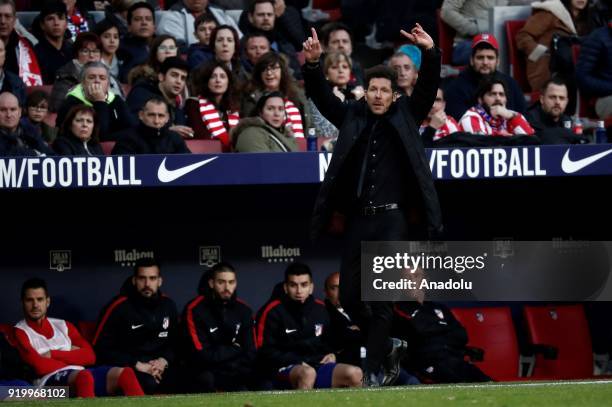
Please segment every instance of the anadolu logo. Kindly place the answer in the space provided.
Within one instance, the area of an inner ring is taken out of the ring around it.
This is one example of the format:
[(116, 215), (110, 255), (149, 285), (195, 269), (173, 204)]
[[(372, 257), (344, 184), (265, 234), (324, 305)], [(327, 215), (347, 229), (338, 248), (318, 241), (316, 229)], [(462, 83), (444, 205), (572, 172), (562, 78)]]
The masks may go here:
[(71, 250), (49, 250), (49, 258), (50, 264), (49, 266), (50, 270), (55, 270), (59, 272), (63, 272), (63, 271), (71, 269)]
[(282, 244), (276, 247), (271, 245), (263, 246), (261, 248), (261, 255), (262, 259), (267, 259), (268, 263), (274, 263), (281, 262), (279, 263), (293, 262), (295, 258), (301, 256), (301, 251), (299, 247), (284, 247)]
[(129, 250), (123, 250), (119, 249), (114, 251), (114, 261), (122, 267), (133, 267), (136, 263), (137, 260), (144, 258), (154, 258), (154, 251), (139, 251), (135, 249)]

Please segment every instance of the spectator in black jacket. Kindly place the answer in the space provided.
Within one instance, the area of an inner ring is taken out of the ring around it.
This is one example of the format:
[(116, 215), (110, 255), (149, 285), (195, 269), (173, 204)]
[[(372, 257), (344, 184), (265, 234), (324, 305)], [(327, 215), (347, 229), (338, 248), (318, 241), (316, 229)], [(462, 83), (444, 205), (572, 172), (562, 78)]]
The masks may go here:
[(32, 156), (53, 155), (53, 150), (46, 144), (37, 130), (31, 126), (24, 123), (20, 123), (21, 111), (17, 98), (12, 94), (8, 92), (2, 92), (0, 95), (0, 156)]
[(496, 38), (491, 34), (478, 34), (472, 39), (472, 51), (469, 67), (462, 71), (459, 76), (451, 81), (444, 91), (447, 103), (446, 112), (456, 120), (460, 120), (465, 112), (476, 103), (476, 91), (482, 78), (487, 75), (492, 75), (497, 79), (502, 79), (508, 88), (507, 99), (507, 108), (514, 111), (524, 114), (526, 110), (526, 105), (524, 95), (516, 81), (508, 75), (497, 70), (499, 62), (499, 47)]
[(139, 117), (140, 121), (137, 127), (128, 129), (118, 134), (118, 140), (113, 149), (112, 154), (157, 154), (190, 153), (184, 141), (179, 134), (172, 131), (168, 128), (169, 116), (168, 108), (166, 102), (159, 98), (153, 97), (146, 102), (139, 113)]
[(98, 129), (99, 125), (97, 121), (95, 110), (91, 107), (84, 105), (75, 105), (67, 114), (66, 118), (62, 124), (59, 137), (55, 140), (53, 147), (58, 155), (104, 155), (103, 151), (98, 141)]
[(612, 48), (612, 20), (610, 20), (607, 26), (596, 29), (583, 41), (581, 48), (580, 55), (576, 67), (576, 71), (579, 89), (588, 96), (598, 98), (595, 107), (597, 115), (604, 120), (612, 115), (612, 56), (610, 52)]
[(44, 84), (53, 84), (57, 70), (72, 60), (72, 41), (68, 40), (65, 35), (67, 28), (67, 12), (66, 5), (60, 0), (54, 0), (45, 3), (39, 15), (34, 23), (40, 26), (41, 34), (39, 41), (34, 48), (38, 60), (41, 61), (41, 71)]
[(168, 391), (172, 389), (173, 367), (175, 356), (174, 344), (178, 319), (175, 302), (161, 293), (162, 278), (159, 264), (152, 258), (143, 258), (136, 262), (132, 279), (133, 290), (126, 296), (122, 295), (116, 298), (99, 320), (93, 343), (96, 353), (98, 363), (123, 367), (126, 366), (133, 367), (142, 389), (148, 394), (160, 391)]
[(301, 79), (300, 65), (296, 58), (296, 50), (298, 45), (293, 43), (289, 37), (288, 39), (280, 28), (279, 24), (282, 20), (276, 16), (275, 0), (253, 0), (248, 9), (243, 12), (240, 19), (240, 28), (245, 35), (249, 34), (253, 31), (261, 31), (265, 33), (271, 45), (271, 49), (285, 55), (296, 79)]
[(24, 106), (26, 99), (26, 86), (18, 75), (5, 69), (4, 68), (7, 53), (4, 41), (0, 39), (0, 77), (4, 76), (0, 84), (0, 92), (9, 92), (13, 94), (17, 97), (20, 106)]
[(57, 123), (63, 123), (67, 113), (74, 105), (83, 104), (90, 106), (95, 110), (100, 124), (100, 141), (115, 140), (117, 132), (130, 127), (136, 124), (136, 120), (130, 113), (125, 102), (119, 97), (109, 90), (109, 71), (107, 66), (103, 62), (97, 61), (87, 63), (84, 67), (82, 73), (81, 83), (69, 91), (59, 110), (57, 118)]
[(302, 389), (341, 387), (361, 387), (362, 372), (360, 368), (336, 362), (336, 356), (329, 345), (328, 338), (330, 325), (329, 316), (323, 303), (312, 296), (314, 286), (310, 269), (306, 264), (293, 263), (287, 267), (285, 274), (284, 289), (285, 295), (267, 305), (258, 322), (258, 345), (262, 368), (276, 379), (279, 386)]
[(144, 78), (137, 82), (130, 92), (126, 101), (133, 116), (137, 115), (147, 101), (153, 97), (163, 98), (169, 107), (170, 122), (170, 130), (178, 133), (184, 138), (193, 138), (193, 131), (190, 127), (186, 126), (186, 119), (181, 97), (184, 93), (190, 66), (181, 57), (167, 57), (162, 63), (156, 80), (154, 81)]
[(542, 88), (539, 102), (533, 105), (528, 111), (526, 116), (529, 122), (538, 134), (547, 129), (557, 129), (564, 128), (564, 122), (571, 121), (571, 118), (565, 114), (565, 110), (568, 104), (568, 90), (566, 84), (560, 79), (553, 78), (548, 80)]
[(128, 34), (121, 39), (120, 47), (116, 55), (124, 62), (120, 69), (120, 79), (122, 83), (127, 83), (128, 74), (131, 69), (138, 65), (145, 63), (149, 56), (149, 47), (155, 33), (155, 15), (153, 7), (146, 2), (140, 1), (132, 5), (128, 10), (127, 16), (128, 28)]
[(247, 390), (255, 376), (253, 370), (255, 358), (255, 332), (252, 310), (236, 296), (237, 279), (235, 269), (229, 263), (218, 263), (202, 276), (198, 296), (187, 304), (183, 316), (184, 328), (187, 339), (187, 361), (189, 376), (186, 381), (191, 381), (190, 390), (196, 392), (206, 392), (236, 390)]

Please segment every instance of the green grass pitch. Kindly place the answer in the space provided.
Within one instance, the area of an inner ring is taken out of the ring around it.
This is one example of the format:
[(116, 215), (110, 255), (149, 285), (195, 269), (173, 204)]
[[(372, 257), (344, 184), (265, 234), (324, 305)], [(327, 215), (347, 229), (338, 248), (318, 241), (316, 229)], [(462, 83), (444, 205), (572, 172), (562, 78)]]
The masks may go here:
[(227, 406), (250, 407), (268, 406), (309, 407), (370, 406), (374, 407), (411, 406), (427, 407), (442, 406), (446, 407), (467, 406), (605, 406), (612, 406), (612, 381), (587, 381), (583, 382), (561, 382), (500, 384), (413, 386), (397, 388), (305, 391), (225, 393), (193, 395), (180, 395), (134, 398), (105, 398), (85, 400), (74, 399), (68, 400), (53, 400), (23, 401), (13, 405), (19, 407), (31, 406), (108, 407), (223, 407)]

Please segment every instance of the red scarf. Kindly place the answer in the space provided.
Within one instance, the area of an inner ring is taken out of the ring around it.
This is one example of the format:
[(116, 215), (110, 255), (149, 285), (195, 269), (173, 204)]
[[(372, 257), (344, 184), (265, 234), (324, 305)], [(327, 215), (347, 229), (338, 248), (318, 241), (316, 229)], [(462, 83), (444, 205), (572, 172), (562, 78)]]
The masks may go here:
[[(230, 151), (230, 139), (229, 134), (224, 122), (222, 121), (218, 111), (214, 104), (205, 99), (200, 97), (199, 100), (199, 107), (202, 120), (206, 126), (211, 138), (220, 140), (223, 146), (224, 151)], [(240, 119), (239, 112), (234, 112), (228, 111), (227, 114), (229, 128), (230, 130), (236, 126)]]
[(29, 42), (25, 38), (19, 37), (17, 49), (17, 53), (20, 79), (21, 78), (26, 86), (39, 86), (43, 85), (41, 73), (39, 65), (33, 49)]
[(294, 137), (299, 138), (304, 138), (304, 131), (302, 122), (302, 118), (299, 110), (294, 103), (287, 99), (285, 99), (285, 103), (286, 119), (285, 126), (289, 128), (293, 133)]

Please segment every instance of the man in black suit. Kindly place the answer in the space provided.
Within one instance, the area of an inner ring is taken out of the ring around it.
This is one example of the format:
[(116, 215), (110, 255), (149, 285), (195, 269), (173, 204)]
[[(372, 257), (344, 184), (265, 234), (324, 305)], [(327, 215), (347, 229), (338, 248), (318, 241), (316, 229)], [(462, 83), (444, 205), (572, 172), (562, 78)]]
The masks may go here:
[(346, 219), (345, 246), (340, 273), (340, 301), (357, 325), (367, 330), (366, 346), (367, 350), (364, 380), (367, 385), (393, 384), (399, 373), (399, 360), (406, 349), (406, 342), (389, 337), (394, 305), (390, 302), (361, 303), (360, 241), (413, 240), (438, 237), (442, 230), (441, 213), (437, 195), (418, 129), (419, 125), (426, 117), (435, 99), (440, 77), (440, 54), (430, 36), (418, 24), (409, 33), (402, 30), (401, 34), (420, 47), (423, 53), (422, 70), (411, 97), (399, 95), (397, 84), (397, 75), (391, 68), (380, 66), (370, 69), (366, 74), (366, 94), (362, 100), (344, 104), (334, 97), (319, 64), (322, 49), (315, 30), (304, 44), (305, 64), (303, 68), (306, 90), (322, 114), (340, 130), (338, 141), (330, 165), (316, 201), (313, 216), (313, 236), (317, 236), (327, 227), (334, 211), (343, 213)]

